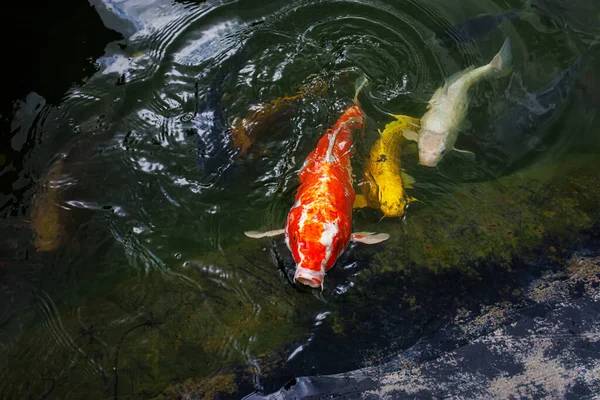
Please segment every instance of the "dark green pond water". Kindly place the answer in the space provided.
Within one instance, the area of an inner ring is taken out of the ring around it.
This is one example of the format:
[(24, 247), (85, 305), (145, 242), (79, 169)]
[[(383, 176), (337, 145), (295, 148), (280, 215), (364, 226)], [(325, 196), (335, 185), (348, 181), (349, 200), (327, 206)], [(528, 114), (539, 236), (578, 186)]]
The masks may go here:
[[(530, 2), (412, 0), (402, 1), (274, 1), (157, 2), (153, 7), (129, 1), (93, 1), (103, 22), (91, 7), (72, 6), (73, 17), (62, 17), (56, 39), (40, 49), (51, 73), (36, 71), (32, 57), (24, 59), (29, 69), (15, 68), (23, 92), (7, 91), (2, 115), (0, 230), (0, 398), (178, 398), (193, 393), (199, 398), (239, 398), (254, 391), (273, 392), (296, 376), (338, 373), (384, 362), (453, 319), (460, 310), (477, 310), (500, 301), (519, 302), (522, 288), (545, 271), (558, 269), (576, 248), (598, 246), (600, 187), (599, 57), (600, 7), (592, 1), (539, 0)], [(422, 117), (428, 99), (447, 77), (464, 68), (489, 63), (507, 37), (511, 38), (514, 70), (509, 76), (485, 81), (471, 88), (467, 128), (459, 135), (457, 147), (475, 153), (475, 158), (451, 153), (435, 168), (419, 167), (417, 154), (407, 151), (401, 165), (417, 181), (408, 194), (422, 201), (411, 203), (402, 219), (382, 219), (379, 210), (363, 209), (354, 212), (354, 231), (390, 232), (391, 239), (377, 246), (351, 245), (327, 276), (322, 293), (292, 284), (294, 264), (282, 238), (250, 240), (242, 232), (282, 228), (298, 187), (297, 172), (323, 133), (352, 102), (356, 80), (364, 74), (371, 82), (359, 96), (367, 118), (364, 140), (357, 136), (353, 165), (357, 182), (362, 179), (363, 159), (390, 117), (385, 112)], [(251, 134), (252, 146), (241, 156), (233, 144), (230, 127), (259, 107), (309, 87), (309, 95), (286, 103)]]

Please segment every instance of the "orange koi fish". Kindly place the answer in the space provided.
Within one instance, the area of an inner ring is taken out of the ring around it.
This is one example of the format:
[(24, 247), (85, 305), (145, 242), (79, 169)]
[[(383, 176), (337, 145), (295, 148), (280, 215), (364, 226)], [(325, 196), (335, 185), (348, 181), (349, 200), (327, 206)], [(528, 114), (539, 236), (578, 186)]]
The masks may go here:
[(294, 280), (314, 288), (323, 286), (325, 272), (330, 269), (352, 241), (373, 244), (389, 239), (388, 233), (377, 234), (369, 232), (352, 233), (352, 211), (355, 194), (353, 187), (352, 170), (350, 159), (352, 154), (352, 130), (362, 128), (364, 116), (361, 109), (357, 104), (346, 109), (335, 125), (322, 136), (316, 147), (309, 155), (299, 173), (300, 186), (296, 194), (296, 200), (287, 217), (285, 228), (267, 232), (245, 231), (246, 236), (256, 238), (285, 234), (285, 240), (297, 265)]

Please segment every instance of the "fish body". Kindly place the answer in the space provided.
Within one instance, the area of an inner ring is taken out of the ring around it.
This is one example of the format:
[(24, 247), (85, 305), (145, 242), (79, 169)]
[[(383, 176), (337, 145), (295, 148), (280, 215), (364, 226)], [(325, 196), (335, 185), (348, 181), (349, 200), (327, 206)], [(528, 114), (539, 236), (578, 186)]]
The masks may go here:
[(347, 109), (333, 127), (320, 140), (316, 147), (307, 158), (299, 174), (300, 186), (296, 194), (296, 202), (288, 215), (285, 227), (286, 242), (297, 264), (295, 280), (314, 287), (322, 286), (325, 272), (331, 268), (350, 242), (352, 230), (352, 210), (355, 194), (352, 184), (352, 170), (350, 160), (353, 142), (352, 131), (361, 128), (363, 123), (363, 112), (357, 105)]
[[(380, 138), (372, 145), (365, 167), (365, 183), (361, 185), (362, 195), (358, 195), (354, 205), (362, 204), (381, 210), (385, 217), (401, 217), (404, 213), (406, 205), (414, 199), (406, 196), (405, 185), (410, 186), (413, 180), (402, 172), (401, 165), (401, 153), (405, 140), (402, 131), (419, 125), (419, 119), (402, 115), (393, 115), (396, 119), (385, 126), (384, 130), (380, 132)], [(405, 183), (405, 178), (409, 180)]]
[(34, 199), (31, 217), (31, 225), (34, 235), (34, 243), (36, 251), (41, 252), (51, 252), (57, 249), (64, 242), (65, 236), (65, 227), (62, 218), (62, 210), (59, 204), (60, 202), (63, 189), (57, 184), (60, 182), (64, 164), (63, 160), (57, 160), (49, 169), (41, 179), (38, 184), (38, 192)]
[(237, 151), (237, 158), (242, 157), (247, 154), (257, 138), (261, 136), (266, 130), (272, 130), (279, 120), (289, 118), (293, 109), (294, 102), (298, 99), (298, 96), (285, 96), (276, 99), (269, 103), (256, 107), (242, 120), (238, 119), (234, 120), (229, 131), (231, 136), (233, 146)]
[(277, 127), (282, 120), (288, 120), (292, 113), (297, 102), (306, 98), (315, 98), (322, 97), (326, 91), (327, 85), (321, 77), (317, 77), (310, 82), (302, 86), (295, 95), (279, 97), (269, 103), (261, 105), (252, 109), (244, 119), (234, 119), (229, 130), (231, 137), (233, 146), (237, 151), (237, 157), (242, 157), (248, 153), (258, 139), (262, 138), (267, 131), (273, 134), (277, 133)]
[(468, 110), (468, 92), (471, 87), (483, 79), (493, 74), (503, 75), (510, 70), (511, 58), (511, 49), (508, 37), (499, 52), (490, 63), (478, 68), (470, 67), (453, 75), (447, 79), (443, 87), (438, 88), (429, 101), (428, 110), (421, 119), (421, 124), (418, 135), (412, 130), (404, 130), (405, 137), (418, 141), (420, 165), (434, 167), (438, 164), (447, 152), (453, 149), (460, 130), (464, 123), (466, 114)]
[(300, 185), (297, 191), (294, 204), (287, 217), (285, 228), (267, 232), (245, 232), (246, 236), (256, 238), (285, 234), (285, 241), (296, 263), (294, 280), (314, 288), (323, 286), (325, 272), (330, 269), (348, 246), (351, 240), (369, 244), (378, 243), (389, 238), (388, 234), (377, 234), (366, 232), (352, 233), (352, 211), (355, 194), (353, 187), (351, 160), (353, 140), (352, 131), (363, 127), (363, 113), (359, 106), (354, 105), (345, 110), (334, 126), (323, 135), (315, 148), (307, 157), (299, 173)]

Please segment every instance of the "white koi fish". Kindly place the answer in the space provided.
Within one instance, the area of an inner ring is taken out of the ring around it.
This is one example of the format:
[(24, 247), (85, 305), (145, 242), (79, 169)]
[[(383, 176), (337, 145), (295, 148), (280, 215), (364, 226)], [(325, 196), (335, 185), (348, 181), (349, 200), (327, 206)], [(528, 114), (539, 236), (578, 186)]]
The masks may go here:
[(468, 110), (468, 91), (474, 84), (491, 75), (504, 76), (510, 73), (512, 59), (510, 42), (508, 37), (500, 50), (489, 64), (476, 68), (471, 66), (453, 75), (447, 79), (443, 87), (437, 89), (429, 101), (428, 110), (421, 118), (419, 132), (408, 129), (404, 129), (404, 137), (418, 142), (420, 164), (429, 167), (435, 167), (450, 150), (465, 152), (454, 148), (454, 145)]

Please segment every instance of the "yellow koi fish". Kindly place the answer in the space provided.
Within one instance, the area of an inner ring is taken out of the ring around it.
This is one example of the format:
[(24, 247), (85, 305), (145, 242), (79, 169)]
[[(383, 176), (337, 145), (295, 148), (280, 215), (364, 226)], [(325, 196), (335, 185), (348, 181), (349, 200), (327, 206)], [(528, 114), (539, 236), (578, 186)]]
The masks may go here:
[(364, 171), (366, 180), (361, 185), (362, 195), (357, 195), (354, 204), (354, 208), (361, 208), (366, 206), (383, 211), (384, 217), (401, 217), (407, 204), (415, 199), (407, 196), (404, 188), (410, 188), (415, 179), (403, 173), (401, 169), (401, 157), (402, 147), (405, 141), (403, 134), (403, 129), (412, 129), (419, 126), (419, 119), (402, 115), (393, 115), (396, 119), (385, 126), (384, 131), (380, 131), (380, 137), (371, 148), (369, 157), (365, 161), (365, 167)]

